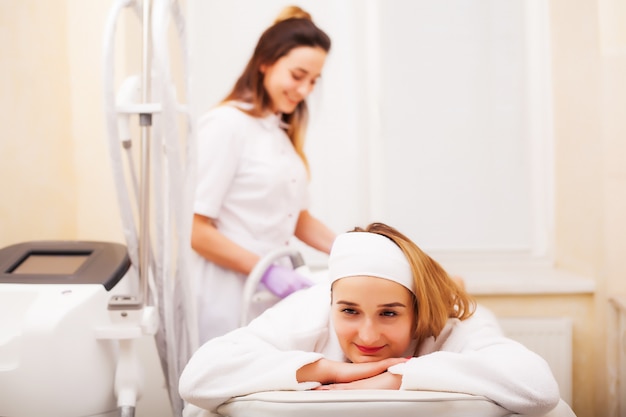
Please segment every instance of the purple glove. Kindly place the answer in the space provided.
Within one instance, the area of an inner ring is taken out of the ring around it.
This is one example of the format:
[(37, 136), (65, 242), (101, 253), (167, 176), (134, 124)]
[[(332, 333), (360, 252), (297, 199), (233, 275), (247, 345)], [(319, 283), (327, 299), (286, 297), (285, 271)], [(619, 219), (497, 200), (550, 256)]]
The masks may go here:
[(289, 295), (298, 290), (307, 288), (314, 284), (312, 281), (290, 268), (278, 265), (271, 265), (266, 271), (261, 279), (261, 281), (269, 291), (280, 298), (284, 298)]

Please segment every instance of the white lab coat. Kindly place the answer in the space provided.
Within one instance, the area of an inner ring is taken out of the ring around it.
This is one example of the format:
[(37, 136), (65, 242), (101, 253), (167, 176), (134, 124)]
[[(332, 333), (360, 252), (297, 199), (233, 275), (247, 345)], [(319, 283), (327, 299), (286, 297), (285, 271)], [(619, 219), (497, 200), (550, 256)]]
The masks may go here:
[[(199, 120), (198, 139), (197, 185), (193, 212), (215, 219), (218, 230), (239, 245), (261, 256), (281, 246), (288, 245), (293, 236), (300, 211), (308, 207), (308, 181), (306, 169), (281, 125), (280, 116), (271, 114), (263, 118), (252, 117), (237, 109), (236, 105), (243, 107), (243, 103), (220, 106), (210, 111)], [(239, 324), (242, 294), (246, 276), (223, 268), (194, 253), (200, 338), (202, 342), (236, 328)]]
[[(232, 397), (263, 391), (284, 390), (306, 390), (320, 386), (318, 382), (297, 383), (296, 370), (323, 357), (340, 361), (345, 360), (330, 320), (330, 286), (325, 283), (293, 294), (265, 312), (248, 326), (212, 340), (202, 346), (193, 356), (183, 371), (179, 386), (181, 396), (188, 404), (184, 416), (211, 416), (220, 404)], [(403, 375), (401, 389), (458, 392), (484, 396), (511, 411), (522, 415), (543, 414), (555, 407), (560, 399), (558, 386), (547, 363), (539, 356), (513, 340), (504, 337), (493, 315), (480, 307), (474, 316), (466, 320), (450, 319), (438, 338), (429, 338), (420, 345), (418, 355), (407, 362), (389, 368), (390, 372)], [(413, 356), (409, 350), (405, 356)]]

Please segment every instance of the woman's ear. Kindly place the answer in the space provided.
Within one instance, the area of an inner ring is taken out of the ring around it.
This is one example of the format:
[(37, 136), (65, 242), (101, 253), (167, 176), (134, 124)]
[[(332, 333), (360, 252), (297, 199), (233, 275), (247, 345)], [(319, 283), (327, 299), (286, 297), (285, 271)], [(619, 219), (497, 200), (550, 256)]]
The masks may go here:
[(263, 74), (265, 74), (265, 73), (267, 69), (267, 65), (265, 64), (261, 64), (259, 67), (259, 72)]

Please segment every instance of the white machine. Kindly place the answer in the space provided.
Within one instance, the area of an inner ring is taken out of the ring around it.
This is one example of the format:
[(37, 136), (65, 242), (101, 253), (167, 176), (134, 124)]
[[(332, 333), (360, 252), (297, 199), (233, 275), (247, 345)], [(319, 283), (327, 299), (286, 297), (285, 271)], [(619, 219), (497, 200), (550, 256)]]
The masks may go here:
[[(138, 278), (138, 293), (143, 306), (153, 306), (157, 312), (159, 324), (154, 340), (164, 378), (172, 416), (181, 417), (183, 404), (178, 392), (178, 379), (186, 362), (197, 347), (197, 332), (189, 246), (192, 214), (191, 208), (194, 185), (195, 161), (194, 115), (188, 104), (179, 102), (178, 97), (189, 97), (186, 69), (188, 56), (186, 48), (182, 2), (174, 0), (114, 0), (105, 26), (103, 54), (103, 97), (110, 158), (116, 187), (121, 220), (132, 271)], [(141, 74), (133, 74), (120, 80), (116, 80), (119, 70), (114, 60), (121, 55), (114, 51), (119, 38), (116, 33), (118, 23), (137, 25), (141, 30), (141, 50), (131, 55), (141, 61)], [(173, 53), (182, 67), (182, 76), (172, 69), (170, 57)], [(131, 134), (135, 130), (128, 127), (137, 122), (138, 131), (134, 139)], [(123, 20), (125, 13), (140, 19)], [(184, 94), (176, 88), (183, 85)]]
[(42, 241), (17, 244), (0, 249), (0, 415), (9, 417), (56, 416), (71, 417), (94, 416), (133, 416), (136, 401), (142, 394), (142, 374), (134, 343), (143, 335), (154, 335), (157, 329), (157, 317), (152, 307), (143, 306), (134, 296), (125, 295), (125, 276), (131, 264), (125, 246), (116, 243), (67, 241)]
[[(163, 377), (164, 384), (159, 387), (159, 404), (165, 404), (157, 415), (181, 417), (183, 405), (177, 390), (180, 371), (197, 346), (196, 326), (189, 270), (190, 201), (194, 163), (193, 117), (188, 107), (178, 102), (169, 57), (170, 33), (179, 34), (183, 67), (187, 58), (181, 2), (168, 0), (114, 0), (105, 25), (103, 51), (103, 90), (106, 130), (123, 231), (127, 245), (103, 242), (53, 241), (20, 243), (0, 250), (0, 417), (134, 417), (138, 400), (148, 394), (142, 373)], [(142, 50), (133, 55), (141, 58), (141, 75), (134, 74), (117, 83), (115, 58), (116, 28), (126, 10), (140, 19), (130, 22), (141, 27)], [(134, 152), (129, 124), (135, 122), (139, 128), (139, 152)], [(146, 368), (145, 350), (137, 351), (147, 339), (151, 344), (151, 351), (158, 352)], [(139, 154), (138, 173), (132, 160)], [(170, 31), (171, 20), (178, 31)]]

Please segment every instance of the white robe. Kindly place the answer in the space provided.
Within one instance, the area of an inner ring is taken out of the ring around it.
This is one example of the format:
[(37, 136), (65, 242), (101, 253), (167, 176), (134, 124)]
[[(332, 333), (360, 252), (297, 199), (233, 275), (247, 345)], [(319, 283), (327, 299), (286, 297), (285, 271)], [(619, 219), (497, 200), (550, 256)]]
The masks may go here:
[[(218, 230), (237, 244), (260, 256), (291, 243), (300, 212), (309, 205), (307, 170), (281, 126), (280, 116), (272, 114), (262, 118), (252, 117), (235, 107), (246, 107), (241, 103), (213, 108), (198, 121), (197, 182), (194, 206), (194, 212), (213, 219)], [(194, 252), (194, 268), (196, 280), (199, 333), (201, 342), (226, 333), (238, 327), (242, 308), (242, 296), (246, 275), (218, 266)], [(257, 315), (262, 309), (252, 311)]]
[[(268, 310), (249, 325), (207, 342), (193, 356), (182, 373), (179, 388), (181, 396), (188, 404), (184, 416), (211, 416), (221, 404), (233, 397), (264, 391), (285, 390), (307, 390), (320, 386), (318, 382), (297, 383), (296, 370), (323, 357), (339, 361), (345, 360), (330, 321), (330, 288), (328, 284), (319, 284), (309, 289), (295, 293)], [(430, 337), (419, 348), (418, 355), (407, 362), (389, 368), (389, 372), (402, 375), (401, 389), (457, 392), (483, 396), (511, 411), (523, 415), (544, 414), (556, 406), (560, 398), (558, 386), (547, 363), (538, 355), (516, 342), (503, 336), (494, 316), (480, 307), (474, 316), (466, 320), (450, 319), (437, 339)]]

